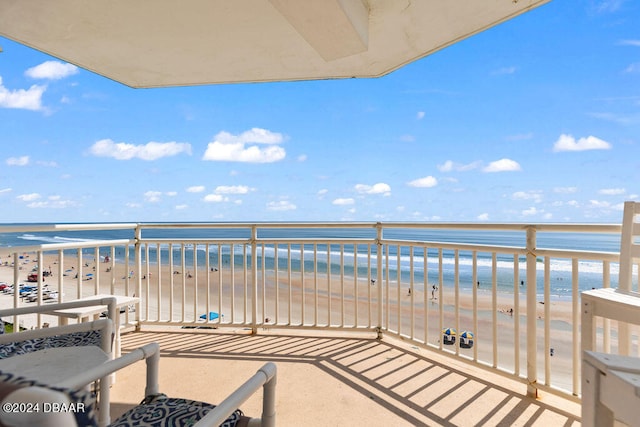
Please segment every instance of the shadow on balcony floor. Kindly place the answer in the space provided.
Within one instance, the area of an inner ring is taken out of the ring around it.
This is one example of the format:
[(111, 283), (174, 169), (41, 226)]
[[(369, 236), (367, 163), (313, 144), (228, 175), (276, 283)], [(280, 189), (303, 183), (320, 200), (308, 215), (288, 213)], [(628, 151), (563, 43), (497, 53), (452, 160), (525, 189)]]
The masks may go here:
[[(277, 423), (282, 426), (390, 426), (464, 426), (487, 425), (512, 426), (579, 426), (579, 404), (547, 394), (538, 400), (525, 397), (526, 385), (423, 348), (414, 347), (402, 341), (386, 337), (381, 341), (359, 336), (302, 335), (298, 333), (267, 331), (255, 336), (218, 330), (213, 333), (186, 332), (137, 332), (123, 335), (122, 350), (126, 352), (148, 342), (157, 341), (161, 346), (160, 390), (171, 396), (191, 398), (215, 403), (227, 395), (268, 360), (278, 364)], [(122, 370), (112, 390), (113, 414), (120, 413), (142, 399), (145, 369), (142, 363)], [(244, 404), (241, 409), (249, 415), (260, 415), (260, 395)]]

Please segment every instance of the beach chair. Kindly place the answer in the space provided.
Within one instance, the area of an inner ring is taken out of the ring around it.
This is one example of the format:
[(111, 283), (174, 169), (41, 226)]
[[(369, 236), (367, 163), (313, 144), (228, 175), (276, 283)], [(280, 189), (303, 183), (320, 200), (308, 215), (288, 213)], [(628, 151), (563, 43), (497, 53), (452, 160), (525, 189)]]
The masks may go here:
[[(78, 301), (37, 306), (30, 306), (0, 310), (0, 318), (14, 317), (14, 332), (0, 334), (0, 397), (13, 390), (17, 385), (23, 386), (38, 383), (42, 379), (58, 380), (75, 373), (83, 367), (90, 367), (101, 364), (113, 358), (114, 327), (113, 320), (116, 315), (116, 299), (111, 297), (92, 301)], [(71, 309), (89, 306), (106, 306), (107, 317), (103, 319), (67, 325), (20, 331), (17, 320), (19, 316), (48, 313), (56, 310)], [(100, 425), (104, 426), (109, 424), (109, 398), (110, 378), (97, 378), (93, 382), (99, 380), (99, 417)], [(78, 384), (78, 391), (91, 383)], [(77, 359), (88, 356), (89, 360)], [(0, 327), (4, 333), (4, 323)]]
[[(615, 425), (618, 420), (630, 425), (637, 425), (640, 415), (640, 358), (628, 356), (630, 347), (629, 324), (640, 324), (640, 294), (632, 291), (633, 265), (640, 261), (640, 202), (625, 202), (624, 208), (620, 252), (618, 289), (596, 289), (582, 292), (582, 427), (607, 427)], [(619, 355), (595, 352), (595, 325), (593, 320), (595, 316), (611, 319), (618, 321), (618, 345)]]
[[(276, 367), (273, 363), (266, 363), (251, 377), (218, 405), (178, 398), (170, 398), (160, 393), (158, 385), (159, 347), (157, 343), (150, 343), (122, 356), (63, 381), (54, 388), (45, 384), (38, 384), (16, 390), (5, 398), (2, 404), (6, 405), (21, 401), (42, 402), (61, 402), (69, 407), (73, 406), (86, 408), (81, 419), (74, 418), (75, 413), (68, 413), (64, 418), (58, 414), (44, 421), (35, 414), (29, 413), (9, 414), (9, 421), (18, 421), (22, 425), (73, 426), (96, 425), (94, 420), (83, 415), (92, 414), (90, 396), (80, 394), (76, 391), (79, 384), (87, 383), (106, 376), (134, 363), (142, 360), (146, 361), (146, 381), (143, 401), (110, 424), (111, 427), (119, 427), (135, 425), (189, 426), (200, 427), (211, 426), (236, 427), (275, 427), (275, 401)], [(246, 417), (237, 408), (262, 387), (263, 389), (263, 406), (261, 418)]]

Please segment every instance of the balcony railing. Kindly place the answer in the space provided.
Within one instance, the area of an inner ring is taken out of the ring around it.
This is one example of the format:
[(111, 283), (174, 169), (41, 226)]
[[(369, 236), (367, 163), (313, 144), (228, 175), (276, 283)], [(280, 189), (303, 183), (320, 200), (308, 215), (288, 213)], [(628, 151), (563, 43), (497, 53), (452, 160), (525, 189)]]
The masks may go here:
[[(37, 286), (29, 303), (17, 292), (0, 295), (0, 305), (46, 304), (48, 295), (58, 302), (101, 293), (139, 296), (141, 301), (135, 312), (128, 312), (125, 321), (141, 327), (162, 326), (251, 329), (255, 333), (267, 328), (369, 331), (380, 336), (389, 334), (526, 382), (530, 396), (542, 390), (580, 398), (580, 291), (594, 287), (616, 287), (620, 225), (345, 223), (282, 223), (97, 224), (0, 227), (2, 273), (9, 283), (24, 283), (31, 272)], [(612, 353), (618, 349), (617, 327), (602, 319), (599, 324), (599, 348)], [(632, 330), (629, 346), (638, 355), (638, 330)], [(473, 333), (473, 345), (468, 346), (461, 339), (462, 331)], [(442, 331), (447, 329), (457, 331), (454, 345)], [(29, 327), (25, 319), (15, 319), (13, 324)], [(38, 328), (45, 320), (39, 318), (30, 320)], [(637, 269), (633, 285), (637, 291)], [(28, 239), (37, 244), (25, 245)]]

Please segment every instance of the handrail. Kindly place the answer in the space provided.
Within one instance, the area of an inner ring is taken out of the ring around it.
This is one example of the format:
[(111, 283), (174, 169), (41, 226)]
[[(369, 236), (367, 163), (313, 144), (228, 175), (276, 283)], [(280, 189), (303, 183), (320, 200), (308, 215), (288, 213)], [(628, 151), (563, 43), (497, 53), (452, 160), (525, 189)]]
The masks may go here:
[(272, 362), (266, 362), (255, 374), (228, 396), (204, 417), (195, 424), (194, 427), (212, 427), (221, 425), (231, 414), (247, 400), (261, 387), (263, 387), (263, 404), (260, 426), (263, 427), (275, 427), (276, 423), (275, 398), (275, 392), (277, 372), (276, 365)]
[[(103, 230), (121, 227), (132, 229), (130, 239), (99, 239), (86, 241), (0, 248), (0, 254), (8, 253), (37, 252), (40, 265), (43, 254), (58, 250), (60, 259), (77, 261), (77, 280), (71, 293), (95, 292), (106, 281), (111, 293), (139, 296), (138, 325), (172, 325), (192, 327), (234, 326), (251, 329), (254, 334), (268, 327), (368, 331), (396, 336), (505, 373), (526, 383), (532, 396), (540, 389), (578, 396), (579, 362), (570, 360), (573, 380), (558, 382), (552, 351), (558, 344), (553, 328), (564, 321), (563, 340), (579, 348), (579, 290), (584, 288), (584, 274), (601, 287), (616, 286), (618, 253), (553, 247), (563, 233), (621, 233), (621, 224), (543, 224), (360, 222), (246, 222), (240, 223), (160, 223), (65, 225), (37, 228), (0, 226), (0, 233), (18, 229), (22, 232), (70, 229)], [(111, 255), (110, 271), (120, 267), (113, 259), (116, 252), (127, 274), (96, 271), (94, 282), (82, 282), (83, 259), (106, 251)], [(438, 342), (440, 327), (457, 326), (476, 332), (479, 343), (470, 351)], [(506, 355), (496, 343), (505, 335), (498, 323), (522, 319), (522, 324), (513, 321), (513, 345)], [(605, 325), (603, 334), (605, 349), (616, 344)], [(568, 314), (558, 318), (554, 304), (567, 304)], [(221, 314), (217, 319), (200, 321), (199, 316), (212, 311)], [(18, 265), (14, 265), (15, 280), (19, 280)], [(487, 323), (493, 326), (489, 332), (481, 330)], [(506, 241), (487, 240), (505, 236)], [(58, 267), (60, 285), (63, 267)], [(442, 230), (456, 231), (452, 237)], [(538, 374), (537, 365), (545, 368)]]

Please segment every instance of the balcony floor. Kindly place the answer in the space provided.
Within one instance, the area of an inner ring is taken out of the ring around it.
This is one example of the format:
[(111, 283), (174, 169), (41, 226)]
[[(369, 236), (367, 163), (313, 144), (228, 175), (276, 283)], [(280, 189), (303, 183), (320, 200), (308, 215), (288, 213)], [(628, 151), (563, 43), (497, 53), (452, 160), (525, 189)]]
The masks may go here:
[[(159, 342), (161, 349), (160, 390), (172, 397), (184, 397), (215, 403), (221, 400), (249, 377), (266, 361), (275, 361), (278, 367), (276, 411), (278, 426), (461, 426), (484, 425), (507, 426), (575, 426), (580, 424), (580, 405), (545, 392), (540, 400), (525, 397), (526, 385), (430, 350), (413, 346), (397, 339), (386, 337), (380, 341), (373, 339), (372, 334), (339, 334), (332, 332), (260, 331), (259, 335), (248, 335), (247, 330), (215, 330), (134, 332), (122, 335), (122, 353), (149, 342)], [(112, 416), (119, 414), (143, 398), (145, 369), (143, 361), (120, 371), (112, 391)], [(240, 408), (248, 415), (260, 416), (260, 392)]]

